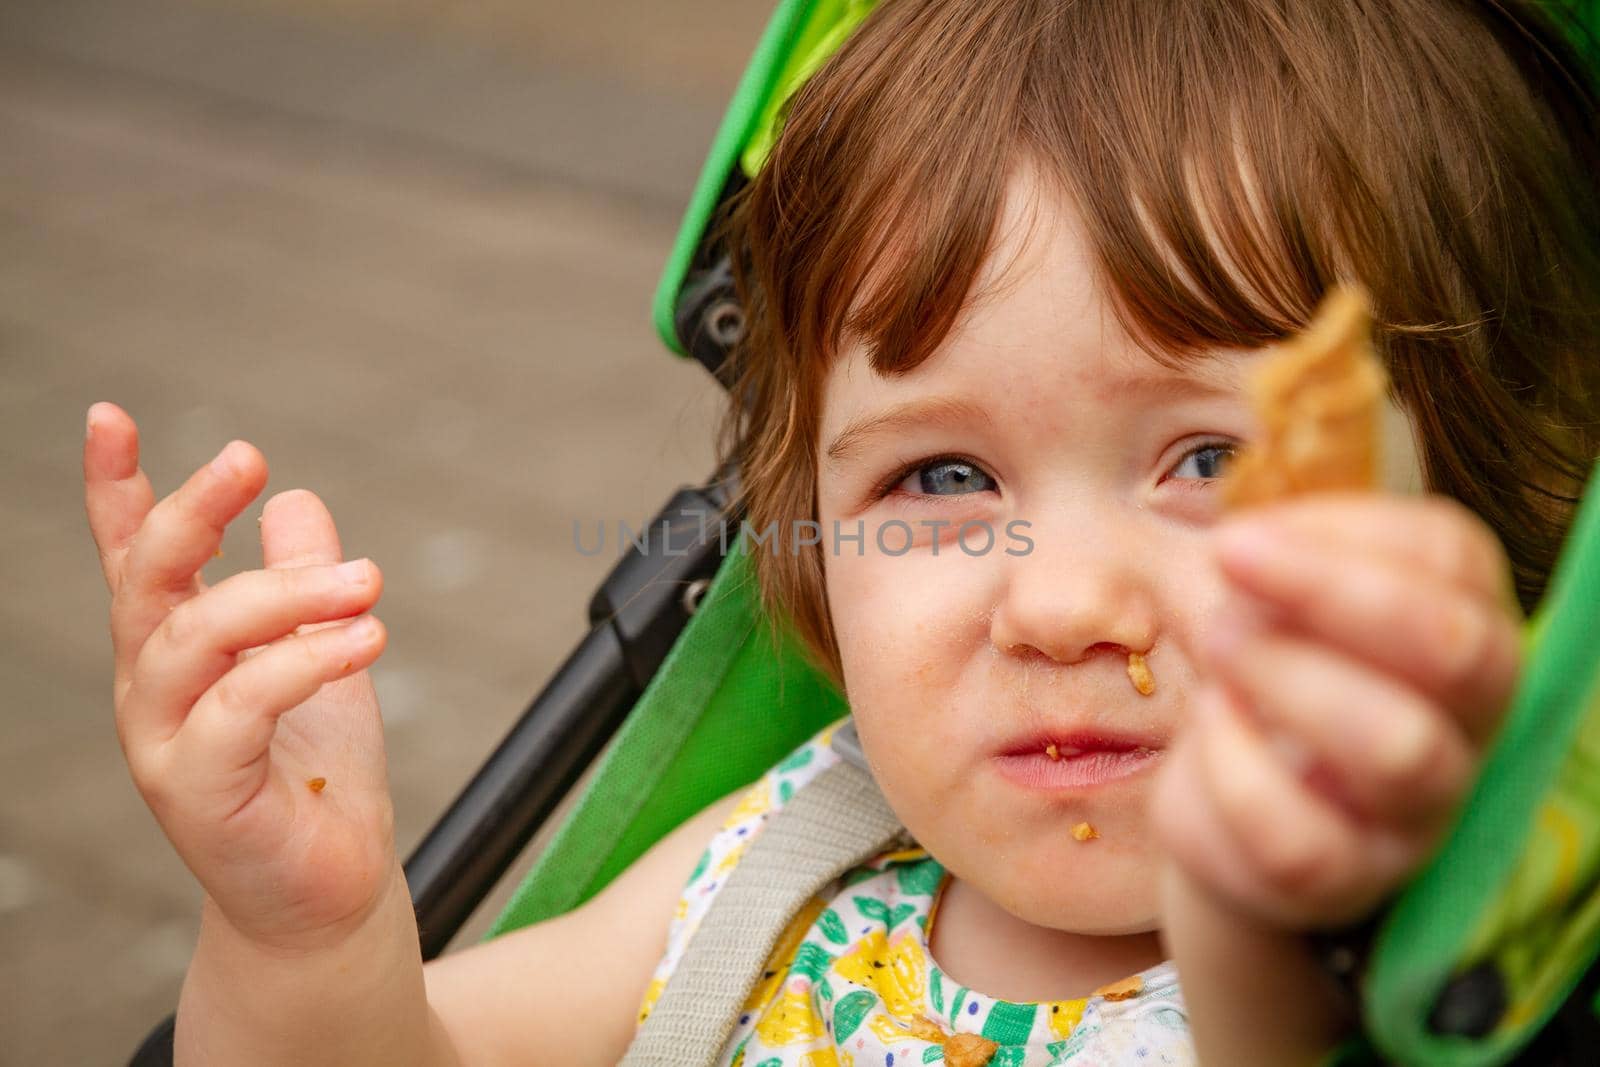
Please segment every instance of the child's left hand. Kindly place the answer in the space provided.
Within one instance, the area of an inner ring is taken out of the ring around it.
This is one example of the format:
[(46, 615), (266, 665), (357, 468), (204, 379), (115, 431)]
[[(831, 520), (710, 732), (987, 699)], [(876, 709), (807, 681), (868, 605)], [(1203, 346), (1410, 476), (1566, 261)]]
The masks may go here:
[(1519, 671), (1520, 619), (1505, 553), (1490, 530), (1465, 508), (1446, 498), (1340, 493), (1293, 500), (1230, 519), (1216, 528), (1217, 556), (1234, 602), (1201, 640), (1199, 669), (1207, 676), (1191, 703), (1190, 718), (1163, 769), (1152, 817), (1185, 882), (1209, 892), (1230, 909), (1272, 927), (1296, 930), (1338, 926), (1364, 917), (1417, 870), (1438, 843), (1474, 780), (1479, 757), (1507, 708)]

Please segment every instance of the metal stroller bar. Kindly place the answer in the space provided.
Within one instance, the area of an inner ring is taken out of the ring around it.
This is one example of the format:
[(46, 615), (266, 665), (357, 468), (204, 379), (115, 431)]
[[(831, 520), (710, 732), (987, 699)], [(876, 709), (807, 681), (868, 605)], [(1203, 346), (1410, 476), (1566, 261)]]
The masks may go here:
[(722, 513), (725, 478), (698, 489), (680, 489), (644, 530), (597, 591), (589, 607), (593, 628), (533, 701), (497, 749), (404, 864), (417, 914), (424, 960), (438, 955), (622, 724), (698, 605), (693, 593), (714, 575), (722, 559), (720, 538), (709, 535), (708, 523)]

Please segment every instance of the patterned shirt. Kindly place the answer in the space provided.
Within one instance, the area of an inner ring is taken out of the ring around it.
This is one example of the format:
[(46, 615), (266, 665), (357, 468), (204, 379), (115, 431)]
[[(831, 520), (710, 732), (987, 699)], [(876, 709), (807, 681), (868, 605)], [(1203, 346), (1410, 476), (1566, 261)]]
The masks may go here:
[[(943, 1043), (952, 1033), (978, 1034), (997, 1043), (991, 1067), (1114, 1067), (1164, 1064), (1191, 1067), (1196, 1063), (1174, 964), (1169, 960), (1084, 998), (1042, 1003), (1007, 1002), (964, 987), (945, 973), (929, 952), (929, 934), (948, 875), (924, 849), (888, 852), (849, 872), (803, 906), (780, 937), (718, 1061), (722, 1067), (909, 1067), (943, 1060)], [(830, 746), (832, 726), (796, 750), (755, 784), (705, 851), (680, 900), (665, 951), (640, 1010), (643, 1023), (719, 889), (771, 815), (811, 779), (841, 759)]]

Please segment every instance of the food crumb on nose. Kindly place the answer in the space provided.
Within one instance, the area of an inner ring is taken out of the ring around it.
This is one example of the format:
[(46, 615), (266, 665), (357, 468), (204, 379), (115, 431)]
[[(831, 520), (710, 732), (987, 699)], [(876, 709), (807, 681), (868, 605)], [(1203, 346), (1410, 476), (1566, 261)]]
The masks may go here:
[(350, 670), (353, 664), (353, 661), (345, 661), (341, 666), (340, 671), (346, 671)]
[(1057, 761), (1061, 758), (1058, 747), (1055, 743), (1051, 743), (1046, 746), (1045, 753), (1052, 761)]
[(1097, 830), (1088, 822), (1080, 822), (1072, 828), (1072, 835), (1076, 841), (1082, 842), (1099, 838), (1100, 836)]
[(1151, 695), (1155, 689), (1155, 681), (1143, 654), (1136, 652), (1129, 652), (1127, 673), (1138, 694), (1145, 696)]
[(307, 786), (313, 794), (320, 794), (326, 786), (326, 779), (323, 777), (315, 777), (307, 780)]
[(215, 552), (213, 558), (221, 558), (224, 554), (222, 548), (218, 547)]

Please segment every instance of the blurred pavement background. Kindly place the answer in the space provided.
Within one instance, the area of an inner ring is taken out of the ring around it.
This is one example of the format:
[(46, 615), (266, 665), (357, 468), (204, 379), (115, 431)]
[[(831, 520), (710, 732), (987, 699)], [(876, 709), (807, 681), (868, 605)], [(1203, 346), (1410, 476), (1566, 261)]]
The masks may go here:
[(665, 354), (648, 324), (649, 297), (704, 150), (770, 5), (719, 0), (0, 0), (0, 693), (0, 1043), (0, 1065), (119, 1064), (174, 1002), (195, 933), (198, 892), (129, 782), (112, 729), (107, 597), (82, 512), (80, 456), (84, 411), (97, 399), (119, 402), (142, 426), (144, 467), (163, 496), (234, 436), (253, 441), (272, 465), (269, 488), (232, 529), (208, 580), (260, 565), (253, 519), (271, 494), (300, 486), (318, 492), (338, 519), (347, 557), (370, 556), (385, 570), (389, 649), (374, 672), (385, 712), (402, 853), (407, 852), (585, 628), (585, 601), (611, 561), (572, 549), (573, 519), (646, 519), (675, 486), (709, 473), (717, 391), (704, 373)]

